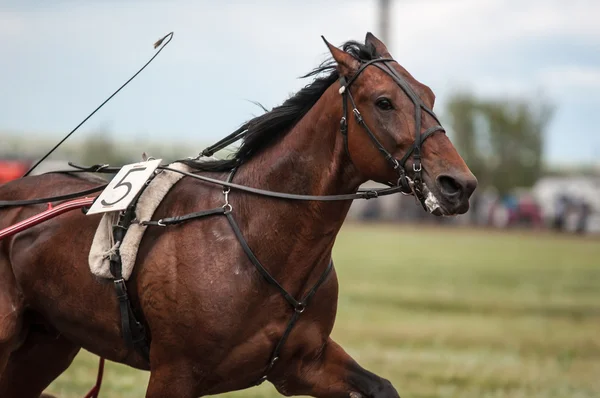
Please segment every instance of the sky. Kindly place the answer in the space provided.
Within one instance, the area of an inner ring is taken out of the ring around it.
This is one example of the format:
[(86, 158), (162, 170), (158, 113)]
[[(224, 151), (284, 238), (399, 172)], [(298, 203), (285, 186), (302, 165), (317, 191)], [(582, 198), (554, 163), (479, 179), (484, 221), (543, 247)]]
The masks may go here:
[[(96, 131), (106, 131), (125, 145), (144, 139), (169, 142), (181, 140), (190, 143), (190, 155), (195, 155), (202, 146), (231, 132), (248, 119), (262, 112), (252, 101), (257, 101), (271, 109), (310, 81), (300, 78), (328, 56), (321, 34), (337, 46), (350, 39), (363, 40), (367, 30), (378, 35), (377, 0), (230, 1), (166, 0), (0, 0), (0, 130), (58, 138), (76, 125), (154, 54), (152, 43), (173, 30), (175, 38), (146, 70), (77, 132), (79, 139)], [(392, 0), (388, 46), (395, 59), (437, 94), (436, 109), (444, 122), (444, 103), (456, 90), (467, 90), (486, 98), (512, 96), (551, 101), (557, 108), (548, 128), (544, 157), (550, 162), (563, 164), (600, 162), (600, 125), (595, 118), (600, 111), (600, 0)]]

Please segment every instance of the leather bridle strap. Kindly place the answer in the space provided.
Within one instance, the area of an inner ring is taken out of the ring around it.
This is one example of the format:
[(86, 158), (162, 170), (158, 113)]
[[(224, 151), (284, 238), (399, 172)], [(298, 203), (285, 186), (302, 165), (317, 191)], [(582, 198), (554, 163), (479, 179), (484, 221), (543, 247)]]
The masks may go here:
[[(360, 125), (364, 128), (367, 134), (375, 146), (382, 154), (386, 160), (391, 163), (393, 168), (396, 169), (400, 166), (397, 161), (391, 153), (387, 151), (374, 134), (365, 122), (355, 103), (354, 99), (349, 91), (348, 92), (344, 91), (342, 94), (344, 97), (343, 104), (343, 108), (344, 114), (343, 119), (346, 119), (347, 107), (347, 100), (349, 99), (351, 103), (352, 107), (352, 111), (357, 122)], [(341, 76), (340, 80), (340, 84), (344, 87), (348, 88), (349, 84), (345, 82), (345, 78)], [(349, 155), (349, 150), (347, 146), (347, 139), (346, 142), (346, 151)], [(346, 134), (347, 137), (347, 131)]]
[[(440, 126), (434, 126), (426, 130), (422, 135), (418, 135), (420, 142), (416, 141), (399, 161), (400, 164), (405, 164), (408, 159), (413, 152), (417, 150), (420, 150), (420, 146), (425, 140), (427, 138), (437, 131), (443, 131), (443, 128)], [(417, 168), (416, 164), (413, 164), (413, 168)], [(413, 170), (416, 171), (418, 170)]]
[[(370, 139), (392, 168), (398, 172), (397, 186), (402, 187), (404, 193), (413, 192), (424, 207), (424, 197), (422, 193), (422, 184), (421, 173), (422, 169), (421, 156), (421, 149), (423, 142), (437, 131), (445, 132), (435, 114), (426, 106), (404, 78), (388, 63), (395, 62), (392, 58), (377, 58), (361, 64), (356, 73), (349, 80), (342, 76), (339, 80), (341, 86), (339, 91), (342, 96), (343, 115), (340, 123), (341, 127), (341, 132), (344, 138), (344, 144), (347, 155), (351, 158), (348, 146), (348, 99), (351, 103), (352, 111), (358, 124), (362, 126)], [(368, 126), (357, 107), (349, 87), (369, 65), (373, 65), (390, 76), (415, 105), (415, 141), (400, 160), (394, 157), (377, 138), (373, 132)], [(438, 123), (421, 134), (421, 128), (422, 110), (432, 116)], [(414, 184), (410, 184), (406, 175), (405, 164), (412, 154), (413, 160)]]

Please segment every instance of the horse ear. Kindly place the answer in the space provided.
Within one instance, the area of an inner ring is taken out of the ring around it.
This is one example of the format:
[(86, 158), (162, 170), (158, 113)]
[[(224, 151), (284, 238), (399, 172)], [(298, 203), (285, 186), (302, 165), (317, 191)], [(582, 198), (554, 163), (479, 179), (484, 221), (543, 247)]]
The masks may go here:
[(338, 66), (338, 70), (340, 75), (348, 77), (353, 75), (360, 66), (359, 62), (350, 54), (336, 47), (331, 44), (322, 36), (321, 36), (323, 40), (327, 46)]
[(373, 45), (376, 50), (377, 54), (383, 57), (389, 58), (393, 58), (392, 57), (384, 43), (381, 41), (375, 36), (370, 32), (369, 31), (366, 35), (365, 42), (366, 45)]

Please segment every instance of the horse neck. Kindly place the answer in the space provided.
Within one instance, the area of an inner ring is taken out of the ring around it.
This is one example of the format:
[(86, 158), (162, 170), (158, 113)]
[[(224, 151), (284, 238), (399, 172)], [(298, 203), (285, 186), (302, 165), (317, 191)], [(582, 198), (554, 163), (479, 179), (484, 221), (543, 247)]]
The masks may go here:
[[(339, 131), (339, 123), (341, 116), (341, 98), (333, 86), (328, 88), (308, 113), (286, 134), (276, 143), (263, 151), (241, 167), (234, 182), (276, 191), (313, 195), (330, 195), (356, 192), (363, 181), (345, 154), (343, 139)], [(271, 199), (254, 196), (245, 196), (241, 204), (241, 215), (250, 244), (254, 243), (256, 255), (273, 274), (294, 291), (295, 286), (300, 289), (315, 267), (324, 267), (329, 260), (335, 238), (341, 227), (351, 205), (351, 201), (338, 202), (298, 201)]]

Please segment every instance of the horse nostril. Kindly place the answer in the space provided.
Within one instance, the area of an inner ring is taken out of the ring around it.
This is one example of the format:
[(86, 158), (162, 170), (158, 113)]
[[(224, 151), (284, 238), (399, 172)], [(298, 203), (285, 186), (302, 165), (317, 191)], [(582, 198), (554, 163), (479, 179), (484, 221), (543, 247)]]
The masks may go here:
[(442, 175), (437, 178), (437, 183), (442, 193), (446, 196), (452, 196), (452, 197), (460, 195), (463, 187), (455, 178), (446, 175)]

